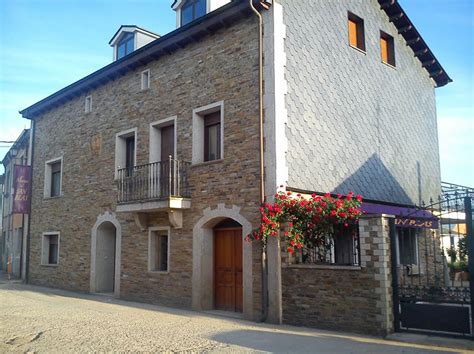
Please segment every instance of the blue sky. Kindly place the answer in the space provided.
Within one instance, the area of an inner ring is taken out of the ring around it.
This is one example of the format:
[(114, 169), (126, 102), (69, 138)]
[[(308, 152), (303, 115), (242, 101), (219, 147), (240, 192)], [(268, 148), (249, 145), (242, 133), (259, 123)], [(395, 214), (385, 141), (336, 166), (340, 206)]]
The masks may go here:
[[(0, 0), (0, 140), (14, 140), (29, 123), (19, 115), (18, 111), (111, 62), (113, 52), (107, 43), (121, 24), (135, 24), (160, 34), (167, 33), (175, 28), (175, 16), (170, 7), (172, 0)], [(437, 103), (442, 179), (454, 183), (474, 186), (474, 92), (473, 85), (474, 29), (473, 0), (399, 0), (407, 13), (454, 82), (437, 90)], [(6, 144), (0, 142), (0, 159), (8, 151)]]

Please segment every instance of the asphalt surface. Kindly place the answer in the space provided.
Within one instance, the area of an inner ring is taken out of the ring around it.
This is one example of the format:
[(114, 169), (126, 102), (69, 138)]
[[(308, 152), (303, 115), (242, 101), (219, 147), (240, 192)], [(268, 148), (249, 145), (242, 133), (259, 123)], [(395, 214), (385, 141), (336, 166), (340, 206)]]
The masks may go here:
[[(21, 284), (17, 282), (8, 281), (0, 275), (0, 352), (103, 352), (118, 351), (181, 352), (185, 351), (202, 352), (249, 352), (360, 353), (436, 353), (469, 352), (464, 349), (452, 349), (439, 347), (415, 336), (414, 343), (402, 343), (399, 338), (391, 340), (289, 326), (281, 326), (262, 324), (206, 313), (201, 313), (124, 301), (98, 296), (70, 292)], [(466, 341), (460, 343), (461, 347), (468, 348), (470, 343)], [(414, 344), (421, 341), (429, 344)]]

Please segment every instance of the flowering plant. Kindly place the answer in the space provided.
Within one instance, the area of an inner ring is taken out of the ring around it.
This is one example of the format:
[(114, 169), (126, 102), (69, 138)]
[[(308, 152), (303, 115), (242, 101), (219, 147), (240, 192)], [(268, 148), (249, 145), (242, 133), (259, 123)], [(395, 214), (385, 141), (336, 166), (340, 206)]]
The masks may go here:
[(284, 234), (288, 253), (292, 253), (297, 249), (305, 247), (316, 248), (325, 246), (326, 237), (332, 230), (334, 225), (341, 224), (347, 227), (358, 220), (362, 213), (360, 206), (363, 198), (359, 195), (354, 197), (352, 191), (345, 196), (338, 194), (336, 198), (327, 193), (323, 196), (312, 194), (310, 198), (306, 198), (299, 194), (294, 197), (291, 192), (277, 192), (274, 204), (266, 203), (260, 208), (261, 216), (261, 226), (246, 237), (247, 241), (259, 240), (265, 245), (269, 236), (278, 237), (282, 222), (288, 222), (288, 227)]

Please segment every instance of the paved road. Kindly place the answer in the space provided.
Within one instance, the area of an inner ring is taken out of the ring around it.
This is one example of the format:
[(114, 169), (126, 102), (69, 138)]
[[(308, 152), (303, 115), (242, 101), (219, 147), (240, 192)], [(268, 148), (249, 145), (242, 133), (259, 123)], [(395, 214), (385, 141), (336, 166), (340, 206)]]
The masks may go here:
[(265, 351), (278, 352), (359, 353), (441, 353), (458, 351), (423, 345), (416, 345), (367, 337), (293, 327), (259, 324), (207, 314), (122, 301), (98, 296), (87, 295), (18, 284), (0, 279), (0, 351), (37, 352), (134, 351), (202, 351), (219, 352), (224, 351), (257, 352)]

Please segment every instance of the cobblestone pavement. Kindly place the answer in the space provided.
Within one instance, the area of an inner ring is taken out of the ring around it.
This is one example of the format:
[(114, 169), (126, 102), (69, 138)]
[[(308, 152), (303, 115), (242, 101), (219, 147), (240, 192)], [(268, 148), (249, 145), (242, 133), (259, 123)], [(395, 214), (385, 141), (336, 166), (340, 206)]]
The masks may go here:
[(384, 340), (376, 338), (287, 326), (277, 326), (250, 322), (208, 314), (123, 301), (99, 296), (81, 294), (26, 285), (0, 279), (0, 353), (13, 351), (22, 352), (46, 352), (135, 351), (210, 351), (259, 352), (263, 351), (280, 352), (351, 353), (438, 353), (463, 351), (424, 345), (418, 345)]

